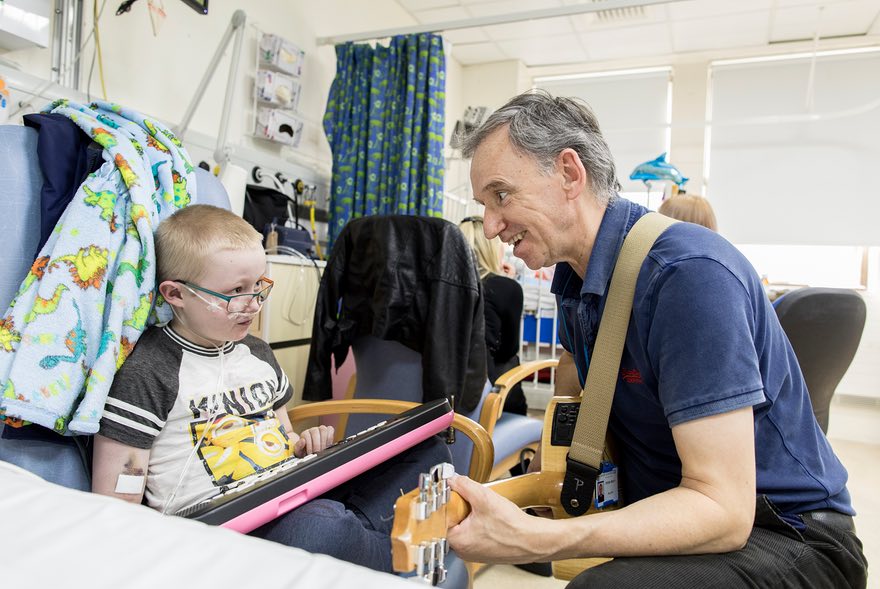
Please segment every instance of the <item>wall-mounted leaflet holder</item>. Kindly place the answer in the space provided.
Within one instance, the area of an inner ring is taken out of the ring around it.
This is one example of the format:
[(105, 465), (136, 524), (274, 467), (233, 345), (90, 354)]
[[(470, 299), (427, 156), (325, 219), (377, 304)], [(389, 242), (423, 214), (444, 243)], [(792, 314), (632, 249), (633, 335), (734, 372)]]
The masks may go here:
[(267, 70), (257, 70), (256, 85), (257, 98), (260, 102), (264, 102), (280, 108), (297, 110), (301, 91), (301, 83), (292, 77), (284, 74)]
[(279, 36), (271, 34), (262, 34), (258, 43), (254, 93), (254, 133), (257, 138), (273, 141), (296, 148), (300, 145), (305, 124), (304, 119), (297, 114), (297, 110), (304, 83), (298, 78), (302, 75), (305, 53), (294, 44)]
[(302, 137), (304, 122), (290, 111), (265, 107), (258, 107), (255, 132), (257, 137), (271, 140), (294, 147), (298, 147)]
[(275, 69), (295, 77), (301, 76), (305, 53), (294, 44), (279, 36), (271, 34), (262, 34), (259, 44), (259, 63), (257, 67)]

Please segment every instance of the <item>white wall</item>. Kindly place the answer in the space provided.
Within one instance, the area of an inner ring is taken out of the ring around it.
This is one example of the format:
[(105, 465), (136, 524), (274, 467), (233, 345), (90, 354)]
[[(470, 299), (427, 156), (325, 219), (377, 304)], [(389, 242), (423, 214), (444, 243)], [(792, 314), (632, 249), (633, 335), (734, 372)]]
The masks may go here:
[[(157, 36), (152, 33), (146, 2), (135, 2), (130, 12), (115, 16), (116, 3), (108, 2), (99, 22), (107, 98), (175, 125), (180, 121), (236, 9), (243, 8), (248, 18), (238, 75), (234, 83), (234, 101), (228, 131), (229, 140), (252, 163), (264, 162), (268, 168), (283, 168), (288, 175), (300, 175), (308, 182), (329, 183), (330, 155), (321, 123), (328, 93), (335, 71), (335, 53), (332, 46), (317, 46), (315, 42), (331, 17), (336, 26), (350, 24), (352, 29), (382, 26), (382, 14), (361, 3), (330, 0), (319, 2), (280, 2), (269, 0), (253, 0), (247, 3), (211, 2), (209, 16), (199, 15), (181, 2), (172, 0), (164, 3), (167, 16)], [(296, 150), (250, 137), (253, 118), (252, 95), (257, 39), (261, 32), (279, 34), (297, 45), (306, 52), (303, 77), (304, 89), (298, 109), (306, 124), (302, 144)], [(213, 149), (211, 138), (217, 137), (232, 48), (230, 43), (192, 121), (186, 143), (196, 158), (208, 157)], [(50, 79), (50, 49), (30, 49), (8, 53), (3, 56), (20, 64), (25, 73), (45, 79)], [(94, 47), (90, 42), (82, 53), (81, 76), (84, 91)], [(101, 86), (96, 63), (90, 89), (91, 98), (101, 97)], [(91, 10), (85, 10), (83, 39), (91, 32)], [(47, 100), (35, 100), (35, 108), (41, 107)]]

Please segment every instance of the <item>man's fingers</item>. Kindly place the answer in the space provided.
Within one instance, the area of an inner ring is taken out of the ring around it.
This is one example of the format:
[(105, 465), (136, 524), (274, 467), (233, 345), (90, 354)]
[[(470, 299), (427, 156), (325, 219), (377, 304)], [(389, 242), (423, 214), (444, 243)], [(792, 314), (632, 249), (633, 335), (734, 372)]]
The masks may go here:
[(472, 511), (478, 506), (482, 504), (482, 499), (487, 491), (483, 486), (466, 476), (460, 475), (456, 475), (451, 478), (449, 482), (451, 489), (459, 494), (466, 501), (471, 505)]
[(527, 473), (538, 472), (541, 470), (541, 452), (539, 447), (535, 454), (532, 458), (527, 468)]

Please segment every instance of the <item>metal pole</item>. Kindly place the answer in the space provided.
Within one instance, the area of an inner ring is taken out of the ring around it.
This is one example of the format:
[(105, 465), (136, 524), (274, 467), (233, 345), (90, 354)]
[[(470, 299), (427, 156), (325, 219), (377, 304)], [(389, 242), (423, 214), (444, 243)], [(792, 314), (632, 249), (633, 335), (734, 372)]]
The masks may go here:
[[(231, 70), (237, 71), (237, 63), (240, 55), (241, 41), (246, 20), (246, 14), (241, 10), (236, 10), (232, 17), (228, 26), (201, 80), (182, 120), (176, 131), (178, 138), (183, 141), (196, 109), (201, 100), (214, 73), (234, 33), (238, 35), (231, 60), (232, 60)], [(231, 94), (235, 80), (232, 76), (227, 82), (227, 91), (224, 106), (224, 113), (229, 105), (225, 104)], [(226, 132), (224, 122), (222, 119), (220, 125), (224, 125), (220, 130), (220, 134), (225, 138)], [(225, 120), (228, 122), (228, 112)]]
[(235, 39), (230, 63), (229, 76), (226, 87), (217, 144), (214, 154), (215, 161), (222, 166), (229, 160), (232, 150), (226, 143), (229, 121), (233, 100), (233, 96), (239, 65), (246, 20), (246, 14), (238, 9), (233, 15), (231, 25), (235, 27)]

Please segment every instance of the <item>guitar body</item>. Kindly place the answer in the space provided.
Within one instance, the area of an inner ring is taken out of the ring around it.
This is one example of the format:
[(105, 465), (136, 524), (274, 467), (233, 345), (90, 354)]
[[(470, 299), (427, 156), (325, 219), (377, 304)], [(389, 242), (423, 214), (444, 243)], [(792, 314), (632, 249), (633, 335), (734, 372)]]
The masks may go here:
[[(563, 439), (567, 438), (568, 445), (561, 444), (563, 440), (553, 441), (554, 421), (558, 421), (556, 414), (561, 410), (560, 405), (567, 405), (580, 408), (581, 397), (570, 397), (554, 396), (550, 401), (546, 409), (541, 444), (541, 464), (542, 472), (550, 472), (557, 473), (559, 477), (559, 489), (556, 493), (556, 505), (551, 507), (554, 519), (561, 519), (570, 517), (559, 503), (559, 495), (566, 468), (566, 459), (570, 446), (571, 436), (562, 435)], [(605, 557), (569, 559), (552, 562), (552, 571), (555, 578), (563, 580), (570, 580), (586, 569), (607, 562), (612, 559)], [(595, 500), (585, 515), (589, 515), (598, 511)], [(575, 416), (569, 416), (566, 420), (572, 423), (572, 434), (575, 420)], [(617, 509), (618, 506), (601, 508), (601, 511)], [(608, 445), (606, 441), (606, 459), (610, 459)], [(556, 423), (557, 429), (560, 424)]]
[[(445, 549), (446, 530), (462, 521), (470, 513), (470, 506), (457, 494), (446, 488), (445, 482), (434, 476), (438, 489), (431, 489), (425, 484), (398, 499), (395, 505), (395, 517), (391, 535), (394, 570), (400, 572), (419, 571), (419, 576), (425, 576), (424, 572), (433, 570), (432, 564), (426, 560), (441, 548)], [(576, 407), (580, 407), (580, 397), (553, 397), (546, 409), (541, 445), (541, 471), (491, 482), (484, 485), (522, 508), (550, 508), (555, 519), (569, 517), (559, 501), (566, 468), (566, 459), (576, 419)], [(553, 576), (568, 581), (587, 568), (607, 562), (611, 558), (597, 557), (552, 562)], [(586, 515), (599, 511), (594, 501)], [(601, 510), (616, 509), (616, 505)]]

